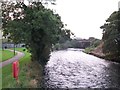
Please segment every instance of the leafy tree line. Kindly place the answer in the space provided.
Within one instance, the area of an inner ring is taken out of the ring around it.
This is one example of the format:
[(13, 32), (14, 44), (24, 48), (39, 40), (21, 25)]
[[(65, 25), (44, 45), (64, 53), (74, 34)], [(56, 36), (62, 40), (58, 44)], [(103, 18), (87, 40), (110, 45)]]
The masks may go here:
[(91, 48), (93, 49), (96, 48), (101, 42), (102, 41), (93, 37), (88, 38), (90, 39), (69, 39), (63, 40), (66, 38), (62, 39), (64, 38), (60, 39), (60, 43), (59, 41), (54, 47), (55, 50), (65, 49), (70, 48), (82, 48), (80, 49)]
[(103, 29), (103, 35), (102, 39), (104, 43), (103, 48), (103, 52), (109, 60), (110, 59), (111, 59), (120, 61), (120, 11), (115, 11), (115, 13), (114, 11), (106, 21), (106, 23), (102, 26), (99, 28)]
[(92, 51), (95, 51), (95, 48), (96, 50), (101, 43), (101, 40), (93, 37), (89, 37), (89, 39), (87, 39), (91, 42), (90, 43), (89, 47), (85, 48), (85, 52), (88, 53), (92, 53)]
[(47, 62), (48, 61), (52, 46), (59, 41), (59, 38), (62, 37), (70, 38), (71, 33), (70, 30), (66, 30), (65, 31), (63, 22), (61, 21), (61, 17), (57, 14), (52, 11), (52, 10), (45, 8), (41, 2), (32, 2), (28, 5), (26, 5), (22, 2), (15, 2), (17, 3), (9, 2), (3, 2), (2, 5), (2, 22), (3, 22), (2, 26), (3, 32), (3, 36), (8, 38), (8, 39), (13, 41), (15, 44), (20, 43), (25, 43), (25, 47), (29, 50), (32, 55), (32, 60), (37, 60), (43, 67)]
[(91, 48), (95, 48), (100, 45), (101, 41), (101, 40), (93, 37), (89, 37), (89, 39), (88, 39), (90, 42), (90, 46)]

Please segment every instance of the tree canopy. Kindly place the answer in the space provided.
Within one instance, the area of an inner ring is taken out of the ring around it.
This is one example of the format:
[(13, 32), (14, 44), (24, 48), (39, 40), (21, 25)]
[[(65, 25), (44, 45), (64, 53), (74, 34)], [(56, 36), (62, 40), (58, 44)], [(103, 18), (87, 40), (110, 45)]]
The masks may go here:
[(115, 11), (115, 13), (114, 11), (106, 21), (106, 23), (102, 26), (99, 28), (103, 29), (103, 35), (102, 39), (104, 43), (103, 48), (103, 52), (107, 55), (105, 56), (110, 56), (111, 58), (119, 60), (120, 58), (120, 11)]
[[(58, 41), (61, 36), (65, 36), (69, 38), (70, 38), (70, 30), (65, 31), (64, 28), (63, 30), (64, 25), (61, 20), (61, 17), (57, 14), (55, 14), (52, 10), (45, 8), (41, 2), (33, 2), (29, 5), (28, 6), (23, 3), (24, 2), (21, 2), (17, 3), (2, 3), (2, 10), (3, 32), (4, 36), (8, 38), (9, 39), (13, 40), (14, 43), (21, 43), (19, 42), (25, 43), (26, 47), (28, 48), (32, 55), (32, 59), (35, 60), (39, 61), (42, 65), (45, 65), (49, 57), (50, 52), (53, 44), (54, 44)], [(64, 31), (64, 35), (63, 33)]]

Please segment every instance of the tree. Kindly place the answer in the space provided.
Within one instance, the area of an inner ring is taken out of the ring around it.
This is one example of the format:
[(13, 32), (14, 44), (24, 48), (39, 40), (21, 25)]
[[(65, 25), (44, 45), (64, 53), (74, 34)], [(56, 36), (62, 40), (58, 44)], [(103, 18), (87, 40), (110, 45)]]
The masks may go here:
[[(65, 31), (62, 29), (64, 25), (63, 24), (61, 20), (61, 17), (57, 14), (55, 14), (52, 10), (48, 9), (47, 9), (43, 6), (41, 2), (32, 2), (32, 4), (28, 5), (28, 6), (23, 3), (24, 2), (20, 2), (15, 4), (13, 3), (8, 3), (10, 4), (5, 3), (4, 2), (2, 6), (3, 8), (4, 6), (2, 15), (3, 17), (3, 29), (4, 36), (6, 36), (10, 39), (11, 39), (16, 43), (24, 42), (27, 48), (28, 48), (32, 55), (32, 60), (37, 60), (40, 64), (44, 66), (48, 60), (49, 59), (49, 55), (53, 44), (54, 44), (59, 41), (58, 40), (60, 36), (62, 31)], [(10, 14), (11, 12), (12, 16), (10, 18)]]
[(102, 39), (104, 43), (103, 48), (103, 52), (107, 55), (105, 56), (109, 56), (113, 58), (114, 59), (115, 59), (119, 60), (120, 58), (120, 11), (115, 11), (115, 13), (114, 11), (106, 21), (106, 23), (102, 26), (99, 28), (103, 29), (103, 35)]
[(59, 42), (60, 44), (64, 43), (68, 40), (71, 40), (70, 36), (73, 35), (75, 35), (68, 29), (64, 29), (61, 31), (61, 35), (59, 37)]
[(89, 39), (88, 39), (90, 42), (90, 47), (96, 48), (99, 44), (100, 46), (101, 40), (98, 39), (93, 37), (89, 37)]

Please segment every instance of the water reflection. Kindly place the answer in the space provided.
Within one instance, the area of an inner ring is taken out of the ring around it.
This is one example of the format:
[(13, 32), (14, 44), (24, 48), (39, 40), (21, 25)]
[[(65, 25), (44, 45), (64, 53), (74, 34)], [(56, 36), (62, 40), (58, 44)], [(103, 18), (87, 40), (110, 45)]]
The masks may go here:
[(52, 88), (84, 88), (88, 87), (93, 88), (120, 88), (120, 64), (115, 63), (107, 61), (104, 60), (84, 53), (79, 49), (70, 49), (66, 50), (58, 51), (52, 53), (51, 56), (50, 60), (46, 66), (46, 74), (45, 78), (47, 87)]

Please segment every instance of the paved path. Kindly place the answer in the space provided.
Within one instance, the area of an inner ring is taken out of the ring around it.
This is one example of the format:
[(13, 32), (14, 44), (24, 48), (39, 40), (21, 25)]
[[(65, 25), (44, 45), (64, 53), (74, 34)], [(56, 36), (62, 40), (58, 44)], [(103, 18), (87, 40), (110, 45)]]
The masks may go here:
[[(9, 59), (5, 61), (0, 63), (0, 68), (5, 66), (13, 62), (18, 60), (24, 56), (25, 54), (21, 52), (17, 51), (16, 50), (17, 55), (12, 58)], [(14, 51), (9, 49), (7, 49), (12, 52)]]

